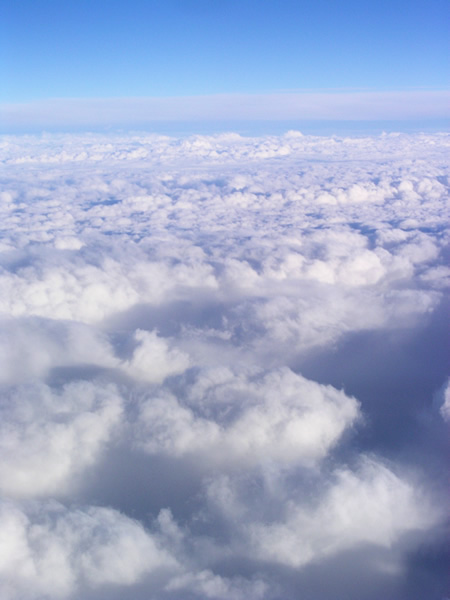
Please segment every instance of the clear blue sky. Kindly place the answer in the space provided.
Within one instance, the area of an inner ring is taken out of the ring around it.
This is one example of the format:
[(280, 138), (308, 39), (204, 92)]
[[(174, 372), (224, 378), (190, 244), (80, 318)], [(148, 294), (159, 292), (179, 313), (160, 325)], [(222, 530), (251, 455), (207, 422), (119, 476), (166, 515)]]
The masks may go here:
[(139, 96), (179, 96), (224, 93), (267, 93), (277, 91), (340, 89), (400, 90), (411, 89), (448, 89), (448, 21), (450, 3), (446, 0), (163, 0), (3, 0), (1, 19), (2, 84), (0, 102), (24, 102), (48, 98), (134, 97)]

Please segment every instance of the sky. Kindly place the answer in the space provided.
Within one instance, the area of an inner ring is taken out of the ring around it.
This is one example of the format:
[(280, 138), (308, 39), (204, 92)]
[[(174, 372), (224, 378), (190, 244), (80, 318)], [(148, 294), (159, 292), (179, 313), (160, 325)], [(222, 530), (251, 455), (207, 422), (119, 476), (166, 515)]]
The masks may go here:
[[(108, 121), (111, 125), (150, 120), (250, 119), (248, 113), (240, 109), (243, 97), (260, 108), (258, 119), (292, 119), (282, 103), (294, 100), (294, 119), (398, 119), (402, 108), (414, 106), (404, 118), (448, 118), (449, 80), (448, 3), (443, 0), (431, 0), (361, 2), (354, 0), (305, 2), (301, 0), (147, 0), (81, 0), (76, 2), (69, 0), (4, 0), (2, 11), (1, 36), (2, 86), (0, 97), (1, 120), (14, 124), (27, 119), (50, 124), (53, 106), (49, 101), (59, 100), (61, 120), (101, 121), (98, 99), (115, 99), (115, 113)], [(352, 94), (362, 92), (380, 94), (376, 108), (363, 96), (358, 103), (367, 109), (355, 112), (352, 100), (344, 101), (345, 110), (334, 111), (335, 94)], [(145, 115), (136, 119), (124, 98), (148, 99)], [(152, 101), (158, 98), (180, 99), (170, 116)], [(385, 106), (385, 92), (403, 92), (393, 106)], [(439, 99), (408, 96), (418, 92), (446, 93)], [(227, 98), (228, 113), (223, 118), (223, 95)], [(187, 97), (196, 110), (184, 110)], [(322, 94), (319, 99), (307, 96), (312, 92)], [(280, 94), (286, 96), (276, 112)], [(81, 106), (73, 104), (75, 99), (82, 100)], [(43, 104), (48, 110), (42, 118)], [(316, 111), (308, 109), (312, 101)], [(95, 98), (98, 104), (87, 104)]]
[(450, 90), (448, 84), (448, 2), (240, 0), (4, 0), (0, 22), (1, 78), (0, 113), (0, 600), (449, 600), (450, 547), (447, 472), (450, 453), (449, 210)]

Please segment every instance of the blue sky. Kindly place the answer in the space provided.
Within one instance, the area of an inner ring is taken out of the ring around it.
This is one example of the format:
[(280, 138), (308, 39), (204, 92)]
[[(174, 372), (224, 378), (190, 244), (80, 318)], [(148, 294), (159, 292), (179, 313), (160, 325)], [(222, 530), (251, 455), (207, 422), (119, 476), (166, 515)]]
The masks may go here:
[(325, 93), (364, 91), (377, 92), (449, 89), (448, 2), (443, 0), (383, 0), (359, 2), (350, 0), (194, 0), (4, 0), (0, 33), (3, 70), (0, 102), (9, 106), (57, 98), (137, 98), (203, 96), (230, 94), (261, 95), (310, 91)]

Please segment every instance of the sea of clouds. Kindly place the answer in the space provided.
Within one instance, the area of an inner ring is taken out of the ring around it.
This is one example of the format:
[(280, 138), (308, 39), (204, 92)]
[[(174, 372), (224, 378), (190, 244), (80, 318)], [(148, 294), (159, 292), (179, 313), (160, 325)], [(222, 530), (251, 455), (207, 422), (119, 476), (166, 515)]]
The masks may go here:
[(450, 134), (394, 134), (355, 138), (306, 136), (294, 131), (282, 136), (247, 138), (234, 134), (177, 138), (146, 134), (5, 136), (0, 144), (1, 179), (0, 198), (0, 597), (5, 600), (202, 600), (381, 600), (442, 600), (446, 595), (448, 521), (446, 487), (450, 390), (448, 383), (448, 163)]

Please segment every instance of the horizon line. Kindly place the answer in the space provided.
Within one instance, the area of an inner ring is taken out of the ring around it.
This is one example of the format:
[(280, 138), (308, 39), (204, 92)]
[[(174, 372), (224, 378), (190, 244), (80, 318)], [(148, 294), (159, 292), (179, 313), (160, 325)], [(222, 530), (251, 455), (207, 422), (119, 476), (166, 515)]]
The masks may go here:
[(52, 98), (16, 103), (0, 103), (0, 121), (2, 128), (47, 127), (130, 127), (161, 122), (274, 121), (404, 121), (446, 119), (450, 118), (450, 90), (416, 90), (412, 91), (304, 92), (276, 92), (268, 94), (245, 94), (241, 93), (188, 96), (175, 96), (157, 97), (153, 96), (92, 98)]

